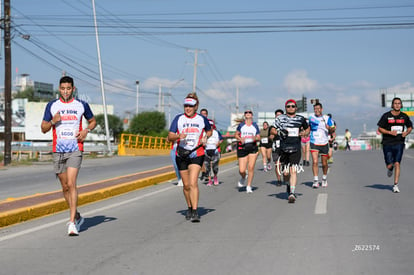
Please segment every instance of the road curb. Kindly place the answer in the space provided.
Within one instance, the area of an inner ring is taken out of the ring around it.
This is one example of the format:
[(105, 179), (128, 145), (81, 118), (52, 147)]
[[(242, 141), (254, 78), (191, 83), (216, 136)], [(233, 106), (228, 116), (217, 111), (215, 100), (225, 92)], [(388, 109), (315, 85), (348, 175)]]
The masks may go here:
[[(90, 203), (105, 199), (143, 188), (153, 185), (165, 183), (170, 180), (176, 178), (175, 171), (171, 172), (167, 172), (154, 176), (150, 176), (143, 179), (135, 180), (96, 190), (79, 194), (78, 199), (78, 206), (84, 205)], [(41, 217), (57, 213), (68, 209), (67, 205), (63, 197), (62, 198), (49, 201), (0, 213), (0, 228), (22, 222)], [(236, 160), (238, 156), (234, 155), (224, 157), (220, 161), (220, 165), (222, 165)]]

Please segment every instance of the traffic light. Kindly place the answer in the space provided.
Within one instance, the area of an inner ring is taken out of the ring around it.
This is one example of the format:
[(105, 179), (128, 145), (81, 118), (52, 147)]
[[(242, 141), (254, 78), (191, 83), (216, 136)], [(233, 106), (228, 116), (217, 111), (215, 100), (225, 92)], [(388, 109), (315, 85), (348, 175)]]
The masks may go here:
[(385, 99), (385, 95), (383, 92), (381, 95), (381, 107), (386, 107)]
[(307, 112), (307, 97), (306, 96), (302, 96), (302, 102), (303, 108), (302, 108), (304, 112)]

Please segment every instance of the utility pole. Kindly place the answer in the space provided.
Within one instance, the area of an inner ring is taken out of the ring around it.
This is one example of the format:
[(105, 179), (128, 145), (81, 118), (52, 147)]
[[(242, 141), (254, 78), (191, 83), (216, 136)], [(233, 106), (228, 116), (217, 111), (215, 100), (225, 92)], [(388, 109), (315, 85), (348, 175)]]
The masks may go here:
[(5, 99), (5, 115), (4, 138), (4, 165), (6, 166), (11, 163), (11, 151), (12, 131), (12, 127), (11, 123), (12, 119), (11, 100), (11, 47), (10, 24), (10, 0), (4, 0), (4, 16), (3, 20), (4, 24), (4, 47), (5, 69), (4, 91)]
[(159, 84), (159, 89), (158, 104), (158, 112), (162, 112), (161, 107), (162, 101), (161, 103), (162, 88), (162, 84)]
[(236, 115), (240, 114), (239, 113), (239, 87), (236, 87)]
[(136, 84), (136, 115), (138, 115), (139, 107), (139, 82), (137, 79)]
[(201, 65), (199, 64), (198, 63), (198, 53), (202, 53), (206, 52), (203, 50), (196, 49), (192, 50), (187, 50), (190, 52), (194, 52), (195, 57), (194, 59), (194, 63), (193, 82), (192, 92), (195, 93), (196, 91), (197, 72), (197, 66)]

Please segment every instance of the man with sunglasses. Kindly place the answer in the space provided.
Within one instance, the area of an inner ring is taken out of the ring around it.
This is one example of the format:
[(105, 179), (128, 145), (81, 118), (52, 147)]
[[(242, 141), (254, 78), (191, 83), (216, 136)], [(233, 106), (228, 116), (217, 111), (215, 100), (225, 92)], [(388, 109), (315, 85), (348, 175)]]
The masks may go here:
[(314, 178), (312, 188), (318, 188), (320, 184), (319, 183), (318, 175), (319, 167), (318, 168), (319, 155), (321, 156), (322, 168), (323, 175), (322, 176), (322, 187), (326, 188), (328, 185), (327, 179), (328, 167), (329, 143), (329, 135), (333, 133), (335, 128), (333, 121), (328, 115), (322, 115), (323, 108), (321, 103), (317, 102), (314, 106), (314, 114), (309, 117), (309, 122), (311, 135), (310, 136), (310, 150), (313, 162), (312, 170)]
[(301, 137), (309, 135), (309, 127), (304, 116), (296, 114), (297, 108), (296, 100), (290, 99), (286, 101), (285, 106), (286, 113), (280, 115), (275, 119), (274, 126), (275, 129), (272, 129), (272, 134), (278, 134), (281, 139), (280, 143), (281, 155), (280, 159), (284, 178), (287, 183), (288, 202), (293, 204), (296, 200), (295, 189), (297, 181), (297, 172), (301, 157)]

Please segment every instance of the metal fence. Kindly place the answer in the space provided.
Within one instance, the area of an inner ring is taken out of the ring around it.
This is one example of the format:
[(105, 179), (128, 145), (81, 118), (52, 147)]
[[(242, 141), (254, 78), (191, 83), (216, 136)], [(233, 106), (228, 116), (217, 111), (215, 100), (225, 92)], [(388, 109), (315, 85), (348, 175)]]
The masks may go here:
[(122, 134), (118, 146), (118, 155), (122, 156), (125, 155), (168, 155), (170, 151), (171, 147), (171, 143), (167, 141), (167, 139), (162, 137), (144, 136), (140, 135), (128, 134)]

